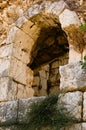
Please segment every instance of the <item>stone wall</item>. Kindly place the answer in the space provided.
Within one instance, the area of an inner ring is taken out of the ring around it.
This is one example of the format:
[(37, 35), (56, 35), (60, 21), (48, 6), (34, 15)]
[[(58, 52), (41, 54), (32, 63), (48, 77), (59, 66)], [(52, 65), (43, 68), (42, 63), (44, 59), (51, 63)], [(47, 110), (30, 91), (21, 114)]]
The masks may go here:
[(42, 96), (46, 95), (55, 94), (59, 92), (60, 81), (59, 66), (60, 66), (64, 65), (68, 63), (68, 53), (66, 54), (65, 55), (58, 58), (56, 59), (58, 60), (54, 61), (51, 63), (40, 68), (38, 69), (40, 70), (36, 70), (34, 73), (33, 85), (32, 86), (34, 90), (34, 96)]
[[(60, 79), (60, 90), (65, 93), (60, 95), (60, 104), (67, 108), (69, 112), (74, 105), (74, 109), (72, 113), (81, 123), (63, 129), (68, 130), (76, 129), (75, 130), (86, 130), (86, 92), (85, 93), (86, 86), (86, 71), (82, 70), (80, 64), (75, 62), (82, 60), (86, 52), (86, 33), (79, 32), (79, 26), (86, 21), (85, 17), (86, 15), (85, 7), (86, 7), (85, 1), (71, 1), (66, 0), (52, 1), (47, 1), (39, 2), (35, 4), (29, 8), (30, 4), (29, 0), (24, 1), (20, 0), (15, 1), (9, 0), (4, 1), (0, 0), (0, 12), (1, 10), (0, 19), (0, 120), (1, 130), (18, 130), (23, 128), (18, 128), (18, 126), (28, 122), (27, 116), (27, 109), (29, 109), (29, 102), (33, 99), (20, 99), (25, 98), (31, 97), (35, 94), (32, 88), (33, 76), (33, 70), (27, 66), (31, 61), (33, 57), (31, 57), (31, 52), (38, 38), (41, 28), (45, 26), (49, 28), (52, 26), (61, 28), (65, 33), (67, 35), (67, 39), (69, 44), (69, 64), (59, 68), (60, 70), (61, 80), (59, 77), (58, 69), (58, 65), (66, 64), (66, 60), (62, 56), (62, 61), (57, 61), (52, 63), (45, 67), (40, 71), (38, 72), (40, 76), (36, 75), (36, 80), (33, 86), (39, 86), (39, 89), (43, 90), (38, 93), (38, 90), (36, 89), (36, 95), (43, 95), (55, 93), (57, 89), (59, 83), (59, 79)], [(63, 43), (60, 47), (61, 48), (63, 47)], [(71, 2), (72, 6), (69, 6)], [(46, 85), (48, 80), (48, 86)], [(39, 83), (39, 79), (40, 81), (42, 83)], [(48, 18), (48, 21), (45, 19)], [(36, 47), (38, 50), (40, 49)]]

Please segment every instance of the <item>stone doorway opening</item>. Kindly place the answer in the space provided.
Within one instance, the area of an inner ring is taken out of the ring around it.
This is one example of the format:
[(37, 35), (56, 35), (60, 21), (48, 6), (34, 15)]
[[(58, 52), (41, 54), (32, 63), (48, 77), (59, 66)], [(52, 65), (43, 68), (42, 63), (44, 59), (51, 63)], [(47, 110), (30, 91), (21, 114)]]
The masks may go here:
[(32, 87), (34, 91), (34, 96), (41, 96), (53, 94), (57, 93), (59, 90), (60, 81), (59, 66), (64, 65), (68, 63), (68, 59), (69, 53), (68, 55), (69, 50), (69, 46), (67, 37), (66, 33), (62, 30), (61, 25), (57, 17), (56, 18), (54, 14), (54, 16), (50, 14), (44, 15), (46, 14), (39, 14), (32, 18), (31, 21), (36, 23), (36, 26), (38, 26), (38, 31), (35, 35), (37, 38), (34, 45), (33, 46), (31, 52), (31, 59), (29, 64), (28, 65), (34, 73), (34, 78), (33, 82)]

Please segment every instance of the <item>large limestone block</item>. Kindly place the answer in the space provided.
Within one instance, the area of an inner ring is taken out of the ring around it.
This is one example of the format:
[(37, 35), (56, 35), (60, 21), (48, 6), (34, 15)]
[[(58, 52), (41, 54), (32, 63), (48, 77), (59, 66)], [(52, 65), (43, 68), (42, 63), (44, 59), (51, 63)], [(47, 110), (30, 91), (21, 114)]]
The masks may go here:
[(82, 57), (82, 54), (74, 50), (74, 48), (71, 44), (70, 46), (69, 49), (70, 47), (69, 52), (69, 63), (80, 61)]
[[(11, 58), (12, 57), (8, 56), (4, 58), (0, 58), (0, 77), (8, 76), (9, 75), (9, 71)], [(2, 55), (3, 55), (3, 54), (2, 53)]]
[(32, 47), (34, 43), (34, 40), (28, 35), (21, 30), (14, 26), (14, 28), (13, 26), (9, 32), (6, 42), (6, 44), (14, 43), (13, 45), (13, 49), (12, 53), (13, 51), (13, 56), (14, 56), (23, 62), (26, 63), (26, 64), (30, 62), (30, 54)]
[(71, 117), (72, 116), (76, 119), (80, 121), (81, 120), (82, 108), (82, 92), (76, 91), (78, 92), (70, 92), (63, 94), (62, 93), (59, 97), (59, 101), (58, 104), (59, 102), (59, 107), (61, 107), (61, 109), (65, 108), (65, 111), (68, 115), (69, 113)]
[(60, 89), (64, 91), (69, 91), (80, 90), (85, 91), (86, 89), (86, 71), (85, 70), (81, 68), (81, 66), (79, 62), (74, 62), (76, 63), (71, 63), (64, 66), (60, 66), (60, 73), (61, 77), (60, 81), (61, 81), (60, 85)]
[(20, 120), (18, 120), (20, 124), (24, 123), (22, 124), (26, 123), (25, 124), (29, 123), (29, 118), (28, 113), (30, 110), (30, 105), (35, 102), (41, 100), (45, 98), (46, 97), (31, 97), (33, 98), (23, 99), (19, 100), (19, 104), (18, 115), (18, 119)]
[(5, 45), (1, 47), (0, 48), (0, 59), (1, 59), (5, 57), (10, 56), (12, 53), (13, 44), (8, 44), (10, 45)]
[(8, 125), (15, 124), (17, 121), (17, 116), (18, 102), (16, 101), (10, 101), (8, 102), (4, 102), (0, 103), (0, 124), (4, 124), (5, 125), (10, 124)]
[(17, 87), (17, 83), (14, 82), (14, 80), (13, 82), (11, 78), (7, 77), (4, 77), (0, 78), (0, 101), (14, 100), (16, 99)]
[(86, 121), (86, 92), (84, 92), (83, 99), (83, 120)]
[(86, 130), (86, 123), (84, 123), (86, 122), (82, 123), (82, 130)]
[(28, 67), (26, 67), (28, 66), (16, 58), (12, 57), (11, 60), (9, 72), (9, 76), (13, 78), (13, 79), (21, 84), (26, 85), (28, 85), (30, 88), (32, 86), (33, 76), (33, 71)]
[(6, 76), (10, 77), (9, 76), (12, 78), (16, 81), (22, 84), (27, 85), (30, 87), (31, 87), (33, 79), (33, 74), (32, 70), (28, 67), (27, 66), (27, 65), (23, 63), (23, 62), (12, 56), (7, 56), (7, 57), (0, 59), (0, 77), (8, 77)]
[(24, 32), (31, 37), (34, 41), (35, 42), (39, 36), (40, 34), (40, 30), (41, 30), (38, 26), (33, 23), (35, 22), (31, 22), (29, 19), (26, 23), (25, 21), (25, 24), (22, 25), (21, 30), (23, 30), (23, 32)]
[(59, 18), (62, 28), (70, 26), (71, 24), (80, 25), (80, 22), (76, 13), (76, 12), (68, 10), (70, 9), (65, 9), (59, 16)]
[(61, 0), (57, 2), (53, 2), (53, 3), (49, 1), (50, 2), (46, 2), (45, 9), (45, 10), (47, 13), (51, 13), (56, 15), (60, 15), (63, 11), (64, 9), (68, 7), (66, 3), (62, 0)]

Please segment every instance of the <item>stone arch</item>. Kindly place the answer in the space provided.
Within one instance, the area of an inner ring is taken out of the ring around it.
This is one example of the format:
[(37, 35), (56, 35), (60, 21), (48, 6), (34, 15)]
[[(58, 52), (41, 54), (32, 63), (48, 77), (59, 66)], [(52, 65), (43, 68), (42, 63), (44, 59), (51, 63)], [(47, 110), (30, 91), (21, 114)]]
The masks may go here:
[[(37, 39), (40, 32), (41, 26), (47, 28), (46, 26), (51, 27), (54, 29), (57, 27), (59, 28), (61, 25), (61, 27), (67, 34), (67, 30), (65, 28), (70, 26), (71, 25), (75, 25), (79, 26), (80, 24), (78, 17), (75, 12), (71, 11), (66, 3), (62, 0), (53, 2), (49, 1), (46, 1), (38, 3), (34, 5), (25, 12), (24, 15), (19, 18), (16, 22), (14, 26), (10, 29), (7, 39), (2, 42), (1, 45), (2, 50), (3, 50), (0, 55), (4, 57), (4, 59), (2, 62), (1, 67), (2, 69), (3, 65), (5, 66), (3, 70), (1, 72), (1, 77), (0, 81), (2, 84), (0, 100), (13, 100), (19, 98), (24, 98), (33, 96), (33, 89), (31, 88), (32, 84), (33, 76), (33, 71), (29, 68), (28, 68), (27, 64), (30, 63), (31, 59), (31, 52), (35, 42)], [(3, 85), (5, 81), (4, 91), (5, 93), (4, 95), (3, 91)], [(40, 21), (36, 19), (40, 17)], [(6, 52), (6, 53), (3, 52), (7, 51)]]

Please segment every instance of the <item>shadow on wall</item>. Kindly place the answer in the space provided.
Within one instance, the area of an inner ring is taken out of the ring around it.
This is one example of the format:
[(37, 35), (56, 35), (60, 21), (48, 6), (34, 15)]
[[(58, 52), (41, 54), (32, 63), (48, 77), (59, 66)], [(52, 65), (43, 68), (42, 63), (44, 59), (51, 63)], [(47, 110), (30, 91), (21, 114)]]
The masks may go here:
[(35, 94), (34, 92), (34, 96), (42, 96), (52, 94), (54, 94), (59, 91), (60, 77), (59, 70), (59, 66), (62, 65), (67, 64), (68, 62), (68, 55), (69, 47), (68, 43), (67, 36), (63, 30), (62, 31), (61, 26), (59, 22), (57, 27), (49, 26), (51, 27), (42, 27), (40, 31), (40, 33), (37, 40), (36, 41), (31, 53), (31, 61), (28, 65), (34, 72), (34, 79), (32, 87), (33, 87)]

